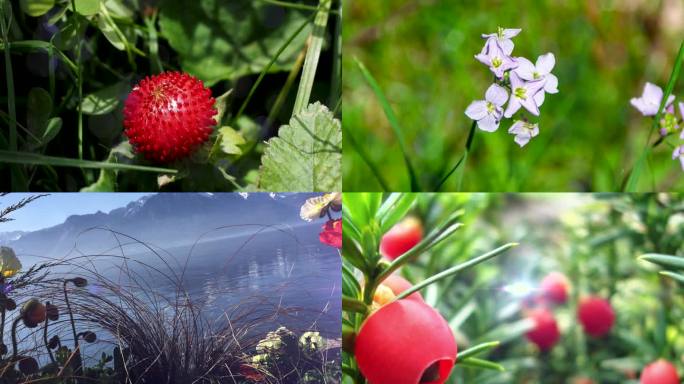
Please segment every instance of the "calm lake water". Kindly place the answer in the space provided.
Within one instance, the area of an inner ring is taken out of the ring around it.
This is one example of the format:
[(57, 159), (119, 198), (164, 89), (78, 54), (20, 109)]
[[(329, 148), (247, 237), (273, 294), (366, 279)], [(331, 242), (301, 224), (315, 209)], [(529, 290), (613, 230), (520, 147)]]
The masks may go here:
[[(317, 238), (322, 224), (318, 223), (300, 225), (296, 227), (283, 227), (279, 230), (265, 227), (257, 227), (246, 230), (227, 229), (213, 232), (201, 239), (191, 239), (189, 244), (163, 250), (169, 253), (162, 255), (168, 267), (156, 256), (150, 252), (139, 252), (139, 248), (125, 253), (129, 257), (162, 269), (165, 273), (173, 271), (194, 303), (202, 306), (204, 316), (211, 320), (219, 318), (239, 304), (251, 306), (253, 310), (271, 314), (276, 307), (292, 310), (287, 315), (274, 320), (270, 328), (282, 325), (292, 329), (307, 329), (313, 326), (328, 338), (339, 338), (341, 330), (341, 262), (337, 249), (321, 244)], [(132, 266), (133, 270), (138, 271), (150, 288), (167, 297), (174, 297), (176, 283), (162, 277), (157, 272), (144, 279), (144, 275), (151, 269)], [(103, 270), (105, 276), (128, 286), (128, 277), (118, 277), (119, 263), (107, 262), (113, 264)]]

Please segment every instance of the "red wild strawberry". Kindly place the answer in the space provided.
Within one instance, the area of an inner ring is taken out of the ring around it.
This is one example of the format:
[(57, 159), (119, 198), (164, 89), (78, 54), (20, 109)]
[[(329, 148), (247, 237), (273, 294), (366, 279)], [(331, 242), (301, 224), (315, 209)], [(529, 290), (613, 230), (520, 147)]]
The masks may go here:
[(526, 334), (527, 339), (538, 346), (542, 351), (546, 351), (552, 348), (558, 341), (560, 337), (560, 332), (556, 321), (552, 313), (548, 310), (544, 308), (539, 308), (528, 312), (527, 317), (533, 320), (536, 326)]
[(598, 297), (591, 296), (580, 300), (578, 311), (578, 317), (584, 329), (585, 333), (595, 337), (600, 337), (608, 333), (611, 329), (615, 321), (615, 313), (608, 301)]
[(434, 309), (421, 301), (404, 299), (391, 302), (371, 314), (362, 325), (356, 338), (354, 351), (360, 371), (370, 384), (416, 384), (420, 383), (443, 384), (447, 379), (456, 361), (457, 347), (454, 336), (445, 319)]
[(198, 79), (185, 73), (175, 72), (166, 72), (155, 76), (147, 77), (134, 87), (125, 102), (124, 111), (124, 119), (125, 133), (135, 150), (151, 161), (165, 163), (187, 157), (208, 139), (216, 122), (213, 117), (217, 112), (214, 108), (214, 100), (209, 89)]
[(645, 367), (641, 374), (640, 381), (641, 384), (679, 384), (680, 380), (676, 369), (673, 364), (663, 359), (659, 359)]
[(545, 276), (540, 285), (541, 293), (544, 299), (555, 304), (562, 304), (566, 302), (568, 297), (569, 283), (566, 277), (562, 273), (556, 272), (552, 272)]
[(423, 236), (423, 229), (419, 220), (413, 217), (408, 217), (390, 229), (382, 238), (380, 246), (380, 253), (384, 256), (390, 259), (394, 259), (408, 251), (421, 241)]

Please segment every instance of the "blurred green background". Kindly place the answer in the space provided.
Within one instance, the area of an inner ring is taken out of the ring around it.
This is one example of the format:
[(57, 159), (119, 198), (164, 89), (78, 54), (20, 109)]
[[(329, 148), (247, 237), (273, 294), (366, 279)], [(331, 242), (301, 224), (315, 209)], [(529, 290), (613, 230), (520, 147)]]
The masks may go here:
[[(369, 1), (349, 0), (345, 3), (343, 121), (345, 130), (344, 187), (347, 191), (380, 190), (381, 186), (354, 148), (350, 136), (367, 152), (393, 190), (409, 190), (409, 180), (395, 136), (373, 92), (364, 80), (354, 60), (354, 56), (365, 64), (387, 96), (402, 125), (412, 159), (424, 190), (433, 188), (462, 155), (471, 121), (463, 113), (470, 101), (482, 98), (491, 81), (491, 71), (472, 57), (481, 50), (484, 41), (479, 34), (496, 32), (497, 26), (524, 29), (515, 40), (513, 55), (535, 59), (548, 51), (555, 54), (560, 94), (548, 95), (541, 109), (539, 136), (521, 149), (507, 132), (513, 121), (506, 120), (495, 134), (477, 130), (463, 179), (462, 189), (482, 191), (612, 191), (620, 189), (628, 173), (644, 147), (652, 121), (643, 117), (629, 104), (630, 98), (640, 95), (645, 81), (664, 87), (670, 75), (684, 32), (684, 3), (680, 0), (521, 0), (515, 1), (397, 0)], [(684, 185), (680, 164), (670, 159), (674, 140), (657, 148), (649, 159), (649, 168), (640, 179), (639, 190), (680, 190)], [(453, 175), (441, 190), (455, 190), (458, 184)], [(672, 93), (678, 95), (684, 92), (681, 80)]]

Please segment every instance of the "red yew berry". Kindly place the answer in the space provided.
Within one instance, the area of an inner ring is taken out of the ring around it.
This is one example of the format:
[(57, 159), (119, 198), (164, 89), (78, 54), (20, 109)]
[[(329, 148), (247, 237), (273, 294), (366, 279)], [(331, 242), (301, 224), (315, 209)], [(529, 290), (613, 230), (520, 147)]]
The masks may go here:
[[(385, 286), (391, 289), (394, 295), (398, 295), (414, 285), (399, 275), (395, 274), (392, 274), (380, 283)], [(405, 298), (408, 299), (423, 301), (424, 300), (422, 296), (419, 292), (415, 292)]]
[(540, 286), (541, 293), (544, 299), (555, 304), (562, 304), (567, 301), (569, 288), (570, 285), (567, 278), (562, 273), (556, 272), (551, 272), (542, 279)]
[(560, 338), (560, 332), (556, 321), (552, 313), (548, 309), (541, 308), (528, 311), (527, 317), (533, 320), (536, 326), (526, 334), (527, 339), (536, 344), (539, 349), (543, 351), (549, 350), (557, 343)]
[(675, 366), (669, 362), (663, 359), (659, 359), (645, 367), (641, 374), (640, 381), (641, 384), (679, 384), (680, 380)]
[(391, 228), (382, 238), (380, 246), (380, 253), (384, 256), (390, 259), (394, 259), (408, 251), (421, 241), (423, 237), (423, 229), (420, 221), (413, 217), (408, 217)]
[(585, 333), (595, 337), (600, 337), (608, 333), (611, 329), (615, 321), (615, 314), (610, 304), (607, 300), (597, 297), (592, 296), (580, 300), (578, 311), (578, 318), (584, 329)]
[(125, 102), (124, 111), (124, 119), (125, 133), (135, 150), (151, 161), (165, 163), (187, 157), (208, 139), (216, 122), (213, 117), (217, 112), (214, 108), (214, 98), (212, 98), (210, 89), (206, 88), (200, 80), (186, 73), (174, 72), (166, 72), (155, 76), (147, 77), (134, 87)]
[(371, 314), (362, 325), (356, 338), (354, 351), (359, 368), (370, 384), (413, 384), (424, 383), (443, 384), (447, 379), (455, 363), (457, 352), (457, 347), (454, 336), (445, 319), (434, 309), (421, 301), (404, 299), (391, 302)]

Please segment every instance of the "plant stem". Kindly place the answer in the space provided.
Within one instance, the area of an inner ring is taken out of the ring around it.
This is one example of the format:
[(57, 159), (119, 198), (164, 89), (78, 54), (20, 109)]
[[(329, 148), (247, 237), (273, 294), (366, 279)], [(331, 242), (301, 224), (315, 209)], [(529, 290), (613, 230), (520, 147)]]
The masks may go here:
[(308, 105), (319, 60), (331, 5), (331, 0), (319, 0), (319, 10), (316, 15), (314, 22), (314, 27), (311, 36), (311, 42), (309, 46), (305, 60), (299, 88), (295, 102), (292, 115), (294, 116), (303, 110)]
[(4, 52), (4, 56), (6, 71), (5, 70), (8, 95), (8, 107), (10, 118), (9, 124), (10, 128), (9, 141), (9, 146), (10, 150), (17, 150), (17, 137), (16, 114), (15, 94), (14, 90), (13, 71), (10, 54), (9, 31), (12, 19), (12, 13), (11, 2), (4, 2), (5, 4), (1, 6), (3, 10), (0, 21), (2, 29), (2, 35), (5, 47)]
[(679, 75), (682, 64), (684, 61), (684, 40), (680, 46), (670, 77), (667, 84), (657, 113), (654, 118), (652, 125), (643, 150), (636, 163), (630, 172), (626, 183), (623, 189), (623, 192), (637, 192), (638, 181), (646, 161), (652, 149), (650, 143), (651, 138), (660, 123), (660, 118), (670, 95), (671, 95)]
[(74, 352), (76, 355), (74, 356), (76, 364), (74, 371), (76, 374), (80, 374), (81, 367), (82, 363), (80, 356), (80, 351), (78, 339), (78, 335), (76, 331), (75, 323), (70, 305), (69, 298), (68, 300), (67, 285), (70, 280), (65, 280), (63, 284), (63, 289), (67, 311), (69, 315), (69, 319), (74, 339)]
[(13, 353), (13, 360), (17, 358), (18, 352), (18, 343), (16, 337), (16, 331), (18, 323), (21, 321), (21, 317), (17, 317), (14, 321), (12, 327), (12, 333)]
[(435, 189), (436, 192), (439, 192), (442, 187), (449, 178), (459, 167), (463, 162), (463, 168), (465, 165), (466, 153), (469, 152), (471, 145), (472, 147), (472, 142), (474, 138), (477, 121), (473, 121), (467, 139), (466, 143), (465, 152), (458, 161), (455, 165), (441, 180), (438, 184)]
[[(52, 363), (56, 362), (55, 361), (54, 357), (50, 348), (48, 345), (49, 344), (48, 337), (48, 324), (49, 318), (48, 320), (47, 315), (44, 324), (43, 335), (43, 339), (44, 343), (49, 355), (49, 357)], [(47, 306), (51, 303), (47, 302)]]

